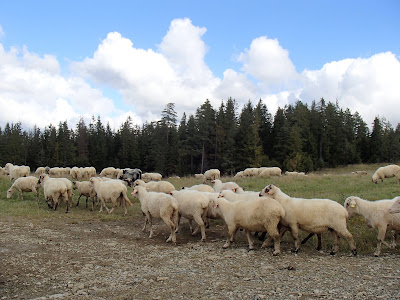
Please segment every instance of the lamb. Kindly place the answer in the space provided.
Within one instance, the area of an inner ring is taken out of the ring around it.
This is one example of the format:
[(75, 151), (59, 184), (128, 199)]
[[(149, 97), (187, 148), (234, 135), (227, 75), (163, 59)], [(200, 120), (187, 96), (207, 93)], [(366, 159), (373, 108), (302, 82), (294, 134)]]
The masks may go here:
[(397, 178), (399, 183), (400, 183), (400, 166), (396, 165), (389, 165), (387, 166), (386, 166), (378, 168), (372, 176), (372, 182), (376, 184), (377, 184), (379, 179), (383, 182), (383, 179), (386, 178), (396, 177)]
[[(242, 228), (245, 230), (249, 245), (249, 250), (254, 250), (254, 243), (251, 236), (251, 231), (267, 231), (269, 235), (274, 241), (274, 248), (273, 255), (280, 255), (280, 242), (281, 238), (278, 229), (278, 225), (285, 216), (285, 211), (281, 204), (269, 197), (259, 197), (244, 201), (231, 202), (222, 197), (215, 200), (213, 204), (214, 209), (221, 215), (228, 227), (229, 236), (224, 245), (223, 248), (227, 248), (234, 240), (235, 235), (238, 229)], [(269, 245), (266, 240), (261, 247), (263, 248)]]
[(56, 210), (59, 204), (59, 198), (66, 203), (66, 213), (70, 212), (69, 211), (69, 206), (68, 190), (66, 184), (62, 181), (57, 178), (52, 178), (48, 176), (50, 175), (44, 174), (39, 175), (39, 182), (43, 188), (45, 200), (50, 208)]
[(344, 206), (348, 212), (350, 217), (354, 215), (360, 215), (364, 217), (368, 226), (374, 228), (378, 228), (378, 234), (377, 238), (378, 242), (376, 251), (374, 252), (374, 256), (378, 256), (381, 254), (382, 244), (390, 248), (393, 248), (389, 244), (385, 242), (385, 238), (387, 230), (393, 230), (400, 231), (400, 215), (396, 214), (391, 214), (389, 210), (396, 202), (400, 200), (400, 197), (396, 197), (393, 199), (386, 199), (374, 201), (370, 201), (354, 196), (350, 196), (344, 201)]
[(220, 177), (220, 171), (217, 169), (210, 169), (205, 172), (203, 176), (203, 183), (207, 183), (205, 182), (210, 181), (221, 178)]
[(96, 194), (96, 193), (93, 188), (93, 187), (90, 183), (90, 181), (83, 181), (81, 182), (77, 181), (73, 181), (73, 189), (78, 191), (79, 195), (76, 205), (76, 208), (79, 204), (79, 203), (81, 196), (85, 196), (86, 198), (86, 209), (88, 206), (88, 199), (89, 197), (92, 202), (91, 210), (93, 211)]
[(227, 182), (223, 183), (221, 180), (217, 179), (214, 180), (210, 182), (213, 184), (213, 188), (215, 192), (219, 192), (223, 190), (231, 190), (237, 188), (241, 187), (240, 186), (234, 182)]
[(148, 192), (146, 188), (142, 186), (136, 186), (132, 192), (133, 196), (138, 198), (140, 202), (142, 211), (145, 216), (145, 221), (144, 226), (142, 230), (144, 232), (146, 228), (148, 222), (150, 226), (150, 232), (149, 239), (153, 236), (152, 222), (152, 218), (161, 218), (170, 229), (171, 231), (170, 235), (166, 241), (167, 242), (172, 241), (176, 246), (176, 225), (178, 221), (178, 203), (176, 199), (170, 195), (164, 193), (152, 192)]
[(146, 182), (153, 181), (160, 181), (162, 179), (162, 175), (158, 173), (145, 173), (141, 175), (141, 179)]
[(214, 190), (211, 186), (204, 184), (197, 184), (199, 185), (194, 185), (190, 187), (182, 187), (182, 189), (189, 190), (196, 190), (202, 192), (208, 192), (213, 193), (214, 191)]
[(11, 181), (13, 181), (18, 178), (21, 177), (25, 177), (30, 176), (30, 167), (28, 166), (20, 166), (14, 165), (10, 163), (7, 163), (4, 169), (8, 172), (11, 179)]
[(151, 181), (147, 183), (142, 180), (139, 179), (135, 181), (134, 186), (138, 186), (138, 185), (146, 187), (149, 191), (160, 192), (169, 194), (171, 192), (175, 190), (175, 188), (173, 184), (167, 181), (161, 181), (157, 182)]
[[(260, 192), (260, 196), (268, 195), (279, 202), (283, 207), (286, 213), (284, 220), (282, 220), (282, 225), (290, 228), (292, 236), (295, 242), (295, 252), (298, 252), (300, 248), (299, 229), (312, 233), (320, 234), (329, 230), (332, 232), (334, 239), (334, 244), (330, 254), (334, 255), (338, 251), (339, 245), (339, 236), (344, 237), (348, 242), (353, 255), (357, 255), (356, 246), (352, 235), (347, 228), (347, 224), (348, 212), (338, 203), (329, 199), (307, 199), (291, 197), (281, 191), (276, 185), (269, 184)], [(286, 231), (285, 229), (280, 233), (282, 234)]]
[[(94, 177), (90, 178), (91, 185), (94, 189), (96, 193), (97, 197), (101, 204), (100, 211), (101, 212), (104, 206), (109, 214), (112, 212), (118, 203), (124, 207), (124, 217), (127, 213), (127, 205), (132, 205), (132, 204), (127, 195), (127, 187), (123, 184), (119, 182), (115, 181), (102, 181), (101, 179)], [(106, 202), (110, 202), (113, 204), (113, 208), (110, 211), (106, 205)]]
[(39, 201), (39, 187), (38, 178), (33, 176), (30, 176), (26, 177), (21, 177), (16, 179), (12, 185), (7, 191), (7, 198), (10, 198), (15, 191), (18, 191), (21, 198), (23, 201), (23, 192), (32, 192), (36, 195), (36, 199), (38, 203)]
[(177, 230), (179, 223), (180, 219), (182, 216), (188, 219), (192, 235), (196, 235), (196, 231), (193, 232), (191, 222), (193, 220), (199, 225), (201, 232), (201, 242), (206, 240), (205, 226), (204, 222), (206, 218), (208, 209), (209, 201), (208, 197), (204, 195), (200, 192), (191, 190), (182, 190), (180, 191), (173, 191), (169, 193), (177, 200), (178, 204), (178, 215)]

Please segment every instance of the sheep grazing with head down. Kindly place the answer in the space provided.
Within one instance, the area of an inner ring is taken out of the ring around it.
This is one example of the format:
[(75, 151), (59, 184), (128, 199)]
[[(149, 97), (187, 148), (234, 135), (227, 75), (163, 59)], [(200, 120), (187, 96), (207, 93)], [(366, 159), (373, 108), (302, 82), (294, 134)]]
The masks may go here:
[[(247, 200), (243, 201), (237, 201), (233, 202), (229, 201), (220, 195), (219, 199), (213, 200), (213, 207), (224, 220), (228, 227), (228, 231), (229, 235), (223, 248), (227, 248), (234, 240), (235, 235), (238, 229), (242, 228), (245, 230), (249, 245), (249, 250), (254, 249), (254, 243), (250, 232), (255, 232), (266, 231), (274, 241), (274, 250), (273, 255), (280, 255), (280, 235), (278, 229), (278, 225), (285, 216), (285, 212), (281, 204), (268, 196), (264, 197), (254, 197), (253, 195), (237, 194), (234, 197), (246, 197)], [(261, 247), (263, 248), (268, 246), (268, 242), (266, 240)], [(222, 194), (227, 191), (221, 191)]]
[[(93, 177), (89, 179), (96, 193), (97, 197), (101, 204), (100, 211), (101, 212), (104, 206), (109, 214), (110, 214), (119, 203), (124, 209), (124, 215), (128, 214), (127, 213), (127, 205), (131, 206), (132, 204), (127, 195), (127, 187), (123, 183), (112, 180), (108, 181), (104, 181), (99, 178)], [(113, 207), (110, 211), (106, 205), (107, 202), (112, 203)]]
[(153, 236), (152, 222), (152, 218), (161, 218), (170, 229), (171, 231), (170, 235), (166, 241), (167, 242), (171, 241), (176, 245), (176, 225), (178, 221), (178, 204), (176, 199), (170, 195), (164, 193), (154, 192), (149, 192), (145, 187), (141, 186), (136, 186), (132, 192), (133, 196), (138, 198), (140, 202), (142, 211), (145, 216), (145, 223), (143, 229), (143, 233), (146, 229), (147, 223), (149, 223), (150, 227), (150, 232), (149, 239)]
[(357, 254), (356, 248), (352, 234), (348, 231), (347, 224), (348, 212), (338, 203), (329, 199), (307, 199), (291, 197), (281, 191), (276, 185), (269, 184), (260, 192), (260, 196), (268, 195), (279, 202), (283, 207), (286, 213), (285, 217), (282, 221), (282, 225), (290, 228), (292, 236), (295, 241), (295, 247), (294, 251), (297, 252), (300, 248), (299, 229), (306, 231), (310, 233), (320, 234), (330, 230), (334, 238), (334, 244), (330, 254), (334, 255), (338, 251), (339, 245), (339, 236), (344, 237), (348, 242), (353, 255)]
[(162, 175), (159, 173), (145, 173), (141, 175), (141, 179), (146, 182), (155, 181), (161, 181), (162, 179)]
[(138, 179), (134, 182), (133, 186), (137, 186), (139, 185), (145, 187), (150, 191), (167, 193), (168, 194), (173, 191), (175, 190), (175, 186), (171, 183), (167, 181), (151, 181), (147, 183), (142, 180)]
[(30, 176), (30, 167), (28, 166), (20, 166), (14, 165), (10, 163), (7, 163), (4, 168), (9, 174), (11, 181), (13, 181), (18, 178), (21, 177), (25, 177)]
[(372, 182), (376, 184), (377, 184), (379, 179), (383, 182), (383, 179), (386, 178), (396, 177), (397, 178), (399, 183), (400, 183), (400, 166), (396, 165), (387, 165), (389, 166), (385, 166), (378, 168), (372, 176)]
[(350, 217), (354, 215), (360, 215), (364, 217), (366, 222), (367, 226), (378, 229), (378, 234), (377, 238), (378, 242), (376, 252), (375, 250), (374, 256), (378, 256), (381, 254), (382, 244), (383, 244), (389, 248), (394, 248), (386, 242), (385, 243), (385, 238), (387, 230), (391, 230), (400, 231), (400, 214), (391, 214), (390, 210), (393, 205), (400, 199), (400, 196), (393, 199), (386, 199), (374, 201), (370, 201), (354, 196), (350, 196), (344, 201), (344, 206), (348, 212)]
[(217, 169), (210, 169), (205, 172), (204, 171), (203, 178), (203, 182), (204, 184), (208, 182), (206, 181), (210, 181), (221, 178), (220, 177), (220, 171)]
[(15, 191), (18, 191), (21, 198), (23, 201), (23, 192), (33, 192), (36, 196), (37, 201), (39, 202), (39, 180), (37, 177), (31, 176), (27, 176), (29, 177), (21, 177), (16, 179), (12, 185), (7, 191), (7, 198), (10, 198)]
[(69, 206), (68, 189), (65, 183), (57, 178), (52, 178), (45, 174), (41, 174), (39, 177), (39, 183), (43, 187), (44, 195), (45, 200), (50, 208), (56, 210), (59, 204), (60, 200), (66, 203), (66, 213), (70, 212), (69, 211)]
[(81, 181), (83, 182), (78, 181), (74, 181), (73, 184), (73, 189), (78, 191), (79, 195), (76, 205), (76, 208), (79, 204), (79, 203), (81, 196), (85, 196), (86, 198), (86, 208), (88, 208), (88, 200), (90, 197), (91, 203), (92, 201), (91, 210), (93, 211), (95, 199), (96, 197), (96, 193), (93, 188), (93, 187), (90, 182), (91, 181)]

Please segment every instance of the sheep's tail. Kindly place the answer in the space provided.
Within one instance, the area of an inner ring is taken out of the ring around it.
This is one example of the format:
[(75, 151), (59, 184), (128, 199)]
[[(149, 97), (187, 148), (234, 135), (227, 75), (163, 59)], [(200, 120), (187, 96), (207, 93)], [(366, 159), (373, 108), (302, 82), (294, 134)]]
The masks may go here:
[(133, 205), (129, 198), (128, 197), (126, 192), (124, 191), (120, 193), (122, 194), (121, 195), (125, 201), (129, 206), (132, 206)]

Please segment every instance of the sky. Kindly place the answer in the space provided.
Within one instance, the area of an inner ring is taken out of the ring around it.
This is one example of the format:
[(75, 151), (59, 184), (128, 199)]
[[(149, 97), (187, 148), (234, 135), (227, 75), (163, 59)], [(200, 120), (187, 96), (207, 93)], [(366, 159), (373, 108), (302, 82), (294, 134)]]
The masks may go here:
[(338, 102), (340, 107), (360, 114), (370, 127), (375, 117), (385, 118), (395, 128), (400, 120), (400, 0), (329, 1), (268, 1), (207, 1), (119, 1), (86, 0), (82, 1), (29, 1), (2, 1), (0, 8), (0, 127), (4, 128), (4, 124), (21, 122), (24, 129), (54, 125), (67, 121), (70, 128), (75, 128), (81, 117), (88, 125), (93, 115), (117, 130), (129, 115), (136, 125), (158, 120), (167, 103), (174, 102), (179, 121), (183, 115), (195, 114), (197, 108), (208, 99), (216, 110), (230, 97), (236, 100), (239, 112), (249, 100), (255, 105), (261, 98), (273, 116), (276, 110), (299, 100), (308, 104), (323, 98), (327, 101)]

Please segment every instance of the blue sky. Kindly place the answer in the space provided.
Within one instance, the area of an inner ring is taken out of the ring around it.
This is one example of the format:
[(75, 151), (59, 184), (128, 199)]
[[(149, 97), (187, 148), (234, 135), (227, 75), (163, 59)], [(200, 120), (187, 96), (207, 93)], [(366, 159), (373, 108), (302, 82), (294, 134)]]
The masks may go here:
[[(400, 53), (400, 1), (75, 1), (3, 1), (0, 12), (0, 71), (6, 83), (0, 86), (0, 126), (7, 122), (21, 121), (25, 126), (53, 124), (66, 120), (73, 126), (81, 115), (88, 120), (94, 114), (118, 127), (129, 114), (138, 123), (157, 118), (167, 102), (175, 102), (179, 118), (182, 112), (191, 113), (208, 97), (217, 108), (222, 100), (232, 97), (238, 101), (239, 108), (249, 100), (255, 103), (262, 97), (271, 112), (298, 99), (308, 103), (323, 97), (330, 101), (338, 100), (341, 107), (348, 107), (354, 112), (358, 110), (369, 125), (375, 116), (385, 117), (395, 126), (400, 120), (400, 114), (393, 112), (393, 106), (400, 102), (400, 88), (396, 86), (396, 80), (400, 83), (399, 57)], [(24, 110), (34, 104), (43, 105), (40, 109)], [(40, 103), (43, 92), (45, 99)]]

